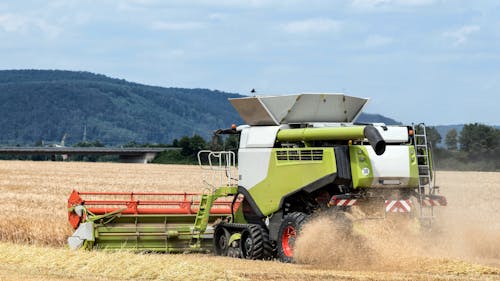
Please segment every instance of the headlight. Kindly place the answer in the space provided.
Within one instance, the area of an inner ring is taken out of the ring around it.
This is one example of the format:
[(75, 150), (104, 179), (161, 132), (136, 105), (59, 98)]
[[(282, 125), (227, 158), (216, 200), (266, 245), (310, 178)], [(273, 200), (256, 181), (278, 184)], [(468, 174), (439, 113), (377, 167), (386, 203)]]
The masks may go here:
[(361, 172), (364, 176), (368, 176), (370, 173), (370, 169), (365, 167), (365, 168), (362, 169)]

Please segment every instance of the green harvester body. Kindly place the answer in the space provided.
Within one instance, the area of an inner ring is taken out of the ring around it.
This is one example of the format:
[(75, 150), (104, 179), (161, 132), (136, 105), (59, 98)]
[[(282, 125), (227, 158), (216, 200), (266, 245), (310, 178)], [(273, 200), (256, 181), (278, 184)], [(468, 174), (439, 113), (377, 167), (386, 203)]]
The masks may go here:
[(294, 241), (308, 217), (316, 213), (327, 211), (342, 218), (356, 206), (361, 208), (366, 204), (377, 204), (383, 211), (383, 218), (388, 214), (416, 217), (431, 223), (434, 216), (433, 206), (446, 205), (446, 198), (436, 194), (438, 187), (433, 183), (432, 159), (424, 125), (400, 126), (387, 126), (383, 124), (360, 124), (354, 123), (368, 100), (339, 94), (299, 94), (290, 96), (251, 97), (229, 99), (247, 125), (217, 130), (215, 134), (235, 134), (239, 136), (238, 161), (236, 166), (236, 154), (231, 151), (200, 151), (198, 158), (201, 168), (206, 170), (209, 176), (203, 180), (205, 192), (200, 194), (177, 193), (73, 192), (68, 201), (69, 221), (77, 231), (67, 240), (71, 248), (100, 249), (126, 249), (161, 252), (214, 252), (219, 255), (252, 259), (266, 259), (277, 258), (283, 261), (292, 261)]

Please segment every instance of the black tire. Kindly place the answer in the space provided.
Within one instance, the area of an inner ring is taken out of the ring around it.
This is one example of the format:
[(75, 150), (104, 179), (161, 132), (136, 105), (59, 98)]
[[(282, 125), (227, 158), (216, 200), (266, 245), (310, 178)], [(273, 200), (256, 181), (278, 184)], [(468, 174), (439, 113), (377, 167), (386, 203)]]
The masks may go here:
[(214, 253), (215, 255), (224, 256), (228, 255), (229, 244), (230, 235), (229, 230), (225, 229), (223, 225), (219, 225), (215, 228), (214, 235), (214, 241), (213, 239), (214, 245)]
[(262, 227), (263, 233), (262, 231), (263, 239), (263, 243), (264, 241), (263, 248), (264, 254), (262, 258), (262, 259), (266, 260), (270, 260), (274, 258), (275, 256), (275, 248), (270, 240), (268, 231), (263, 228)]
[(305, 213), (299, 212), (295, 212), (285, 215), (280, 227), (278, 235), (277, 248), (277, 255), (279, 260), (283, 262), (293, 262), (293, 249), (296, 238), (300, 235), (300, 232), (308, 217)]
[(240, 244), (241, 254), (243, 258), (255, 260), (256, 259), (268, 259), (272, 258), (272, 253), (273, 253), (267, 230), (262, 227), (262, 226), (254, 224), (248, 224), (245, 229), (241, 233)]

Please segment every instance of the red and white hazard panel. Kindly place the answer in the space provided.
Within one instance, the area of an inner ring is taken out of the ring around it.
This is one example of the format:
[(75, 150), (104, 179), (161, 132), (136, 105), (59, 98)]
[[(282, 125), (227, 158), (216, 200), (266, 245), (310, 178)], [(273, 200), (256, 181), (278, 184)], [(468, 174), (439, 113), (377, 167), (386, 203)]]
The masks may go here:
[[(407, 213), (412, 211), (413, 205), (411, 200), (385, 200), (385, 212)], [(348, 207), (352, 206), (357, 205), (358, 199), (338, 198), (334, 195), (328, 203), (329, 206)], [(446, 206), (447, 204), (446, 198), (442, 196), (435, 196), (432, 198), (426, 198), (421, 201), (422, 206), (430, 207), (433, 206)]]
[(344, 206), (344, 207), (348, 206), (352, 206), (356, 204), (357, 200), (358, 199), (338, 199), (332, 198), (329, 203), (330, 206)]
[(444, 197), (442, 197), (437, 199), (433, 199), (427, 198), (422, 200), (422, 206), (428, 206), (426, 207), (435, 206), (446, 206), (447, 204), (446, 198)]
[(385, 211), (388, 212), (397, 212), (402, 213), (411, 212), (412, 206), (412, 204), (410, 200), (385, 200)]

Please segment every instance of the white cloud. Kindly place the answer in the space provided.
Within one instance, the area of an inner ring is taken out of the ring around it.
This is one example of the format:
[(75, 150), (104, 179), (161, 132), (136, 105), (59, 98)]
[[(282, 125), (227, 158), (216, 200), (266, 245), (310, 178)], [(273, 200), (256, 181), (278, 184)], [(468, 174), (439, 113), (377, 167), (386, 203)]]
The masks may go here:
[(36, 20), (35, 23), (36, 27), (42, 31), (46, 36), (50, 38), (54, 38), (58, 36), (63, 30), (63, 28), (62, 27), (50, 24), (43, 20)]
[(37, 18), (31, 18), (23, 15), (17, 14), (0, 14), (0, 30), (10, 33), (24, 33), (40, 31), (47, 37), (53, 38), (59, 35), (63, 30), (61, 27), (48, 23), (46, 20)]
[(190, 30), (201, 29), (206, 27), (206, 24), (201, 22), (194, 22), (190, 21), (186, 22), (171, 22), (157, 21), (152, 24), (151, 28), (155, 30), (167, 30), (171, 31)]
[(297, 33), (328, 32), (333, 31), (335, 32), (340, 30), (340, 22), (331, 19), (319, 18), (314, 18), (298, 21), (293, 21), (287, 23), (281, 26), (286, 32), (293, 33)]
[(365, 46), (368, 47), (379, 47), (391, 44), (394, 41), (393, 38), (379, 35), (374, 34), (369, 36), (365, 39)]
[(0, 29), (2, 29), (6, 32), (20, 32), (26, 30), (27, 26), (27, 22), (25, 18), (21, 16), (10, 14), (4, 14), (0, 15)]
[(469, 36), (474, 33), (480, 31), (480, 26), (474, 25), (466, 25), (456, 30), (445, 32), (443, 35), (448, 38), (451, 38), (453, 41), (453, 45), (457, 46), (460, 45), (465, 44), (468, 40)]
[[(271, 1), (267, 0), (220, 0), (216, 1), (210, 0), (196, 0), (191, 2), (196, 5), (218, 6), (235, 7), (243, 7), (247, 8), (256, 7), (260, 7), (272, 4)], [(182, 1), (180, 2), (184, 2), (186, 1)]]
[(229, 17), (225, 14), (221, 13), (211, 13), (213, 14), (209, 14), (208, 18), (211, 20), (220, 21), (227, 19)]
[(168, 9), (174, 7), (185, 7), (189, 8), (194, 6), (199, 7), (211, 7), (234, 8), (257, 8), (264, 7), (272, 5), (276, 3), (280, 3), (280, 1), (258, 0), (220, 0), (216, 1), (210, 0), (172, 0), (168, 1), (158, 0), (124, 0), (120, 1), (116, 1), (118, 9), (123, 10), (137, 10), (138, 8), (143, 9)]
[(183, 49), (171, 49), (169, 50), (149, 51), (140, 53), (140, 57), (144, 59), (146, 61), (160, 61), (168, 60), (166, 61), (175, 60), (181, 58), (185, 58), (187, 54), (186, 53)]
[(351, 4), (354, 8), (365, 9), (372, 9), (382, 7), (406, 6), (424, 6), (432, 4), (436, 1), (434, 0), (352, 0)]

